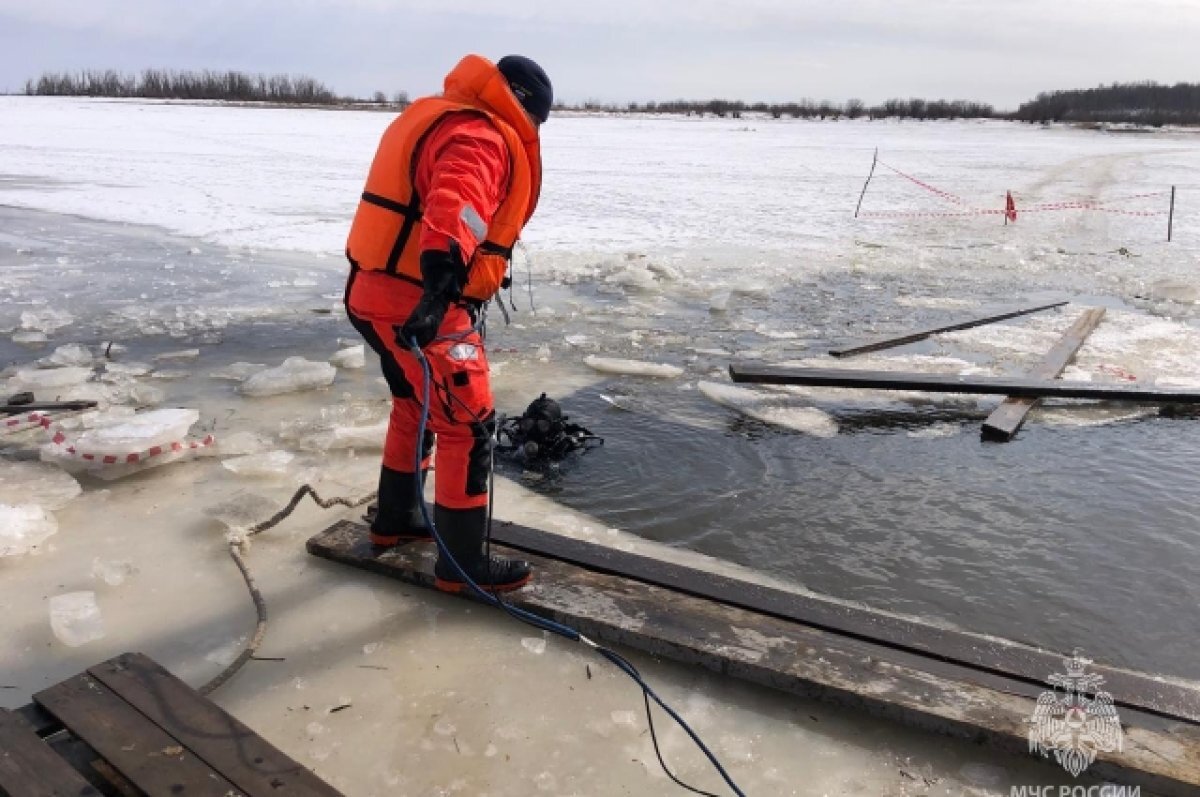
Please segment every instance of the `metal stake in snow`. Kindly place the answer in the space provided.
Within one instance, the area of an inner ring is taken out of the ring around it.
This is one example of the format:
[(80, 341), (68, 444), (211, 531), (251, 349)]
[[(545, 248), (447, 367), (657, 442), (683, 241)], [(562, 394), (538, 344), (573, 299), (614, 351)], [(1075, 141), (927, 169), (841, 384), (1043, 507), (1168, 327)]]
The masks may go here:
[(1172, 185), (1170, 196), (1170, 206), (1168, 216), (1168, 229), (1167, 242), (1171, 242), (1172, 238), (1173, 224), (1173, 217), (1175, 206), (1176, 187)]
[(872, 164), (870, 171), (862, 190), (855, 210), (854, 218), (858, 218), (865, 193), (872, 177), (878, 160), (878, 149), (876, 148), (874, 152)]

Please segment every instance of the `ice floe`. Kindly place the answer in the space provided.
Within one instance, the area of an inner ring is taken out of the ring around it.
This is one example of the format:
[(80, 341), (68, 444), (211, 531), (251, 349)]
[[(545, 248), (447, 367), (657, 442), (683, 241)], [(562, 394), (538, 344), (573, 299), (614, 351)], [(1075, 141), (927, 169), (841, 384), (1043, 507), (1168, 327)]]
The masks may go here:
[(585, 364), (591, 368), (602, 373), (642, 376), (661, 378), (674, 378), (683, 374), (683, 369), (674, 365), (626, 359), (589, 356), (584, 359)]

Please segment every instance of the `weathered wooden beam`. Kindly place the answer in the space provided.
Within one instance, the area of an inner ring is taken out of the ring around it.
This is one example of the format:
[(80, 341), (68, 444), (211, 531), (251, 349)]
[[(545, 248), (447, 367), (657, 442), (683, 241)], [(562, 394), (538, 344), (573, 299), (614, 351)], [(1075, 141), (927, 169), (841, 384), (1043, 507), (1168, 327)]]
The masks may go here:
[(0, 708), (0, 795), (15, 797), (100, 797), (100, 791), (91, 785), (64, 760), (55, 754), (51, 749), (18, 714)]
[[(137, 653), (127, 653), (89, 669), (86, 677), (94, 679), (143, 715), (159, 729), (174, 738), (187, 752), (218, 772), (236, 787), (237, 791), (250, 797), (272, 797), (283, 794), (299, 797), (343, 797), (337, 791), (216, 705), (195, 691), (148, 657)], [(74, 725), (64, 720), (64, 724), (74, 731)]]
[(8, 415), (30, 412), (75, 411), (90, 409), (97, 406), (97, 401), (78, 400), (80, 401), (48, 402), (30, 402), (22, 404), (0, 404), (0, 413)]
[[(516, 524), (496, 522), (492, 541), (532, 554), (706, 599), (924, 657), (1023, 682), (1040, 691), (1048, 674), (1060, 668), (1066, 656), (1006, 640), (949, 629), (815, 595), (783, 590), (696, 569), (648, 556), (629, 552)], [(1200, 690), (1180, 686), (1146, 674), (1101, 666), (1091, 668), (1105, 678), (1106, 687), (1119, 707), (1142, 710), (1173, 719), (1180, 718), (1200, 723)], [(365, 537), (366, 530), (359, 528), (357, 537)]]
[(1144, 385), (1122, 384), (1099, 385), (1095, 383), (1035, 379), (1019, 377), (985, 377), (830, 368), (785, 367), (735, 363), (728, 368), (733, 382), (742, 383), (797, 385), (842, 388), (860, 388), (887, 391), (916, 391), (923, 392), (1107, 400), (1141, 403), (1200, 403), (1200, 391), (1193, 389), (1156, 388)]
[(201, 797), (225, 797), (230, 794), (243, 795), (230, 781), (221, 778), (197, 756), (179, 746), (177, 740), (148, 720), (133, 707), (88, 674), (82, 674), (35, 694), (35, 701), (64, 724), (71, 732), (93, 749), (125, 779), (147, 795), (184, 793)]
[(848, 347), (830, 350), (829, 355), (836, 357), (844, 357), (891, 348), (925, 339), (933, 335), (953, 331), (967, 329), (1062, 306), (1068, 304), (1066, 300), (1047, 304), (1013, 309), (981, 317), (968, 319), (950, 324), (914, 332), (899, 336), (885, 338)]
[[(1029, 377), (1037, 379), (1056, 379), (1071, 361), (1078, 350), (1105, 315), (1105, 308), (1091, 308), (1083, 313), (1046, 355), (1042, 362), (1029, 372)], [(1038, 402), (1038, 398), (1026, 397), (1008, 397), (989, 416), (982, 425), (981, 434), (984, 439), (1002, 442), (1009, 441), (1015, 436), (1029, 412)]]
[[(1010, 753), (1029, 754), (1028, 732), (1037, 703), (1037, 690), (1024, 683), (990, 676), (986, 683), (962, 676), (964, 668), (666, 589), (548, 559), (531, 557), (537, 573), (531, 585), (505, 597), (506, 602), (573, 626), (594, 640), (628, 647), (773, 688), (863, 710), (926, 730), (970, 739)], [(1120, 712), (1125, 735), (1123, 752), (1099, 753), (1086, 775), (1117, 781), (1170, 797), (1195, 794), (1200, 784), (1200, 724), (1186, 721), (1164, 723), (1157, 717), (1130, 710)], [(363, 526), (343, 521), (308, 541), (310, 553), (421, 586), (432, 587), (433, 545), (412, 545), (381, 551), (369, 545)], [(1077, 783), (1063, 774), (1063, 783)]]

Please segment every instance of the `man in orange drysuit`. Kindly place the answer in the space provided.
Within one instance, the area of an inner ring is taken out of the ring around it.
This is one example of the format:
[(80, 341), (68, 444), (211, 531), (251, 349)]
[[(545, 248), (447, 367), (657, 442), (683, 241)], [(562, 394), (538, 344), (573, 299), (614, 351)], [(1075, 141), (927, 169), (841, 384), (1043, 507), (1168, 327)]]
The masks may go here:
[[(428, 429), (420, 444), (422, 479), (429, 466), (430, 450), (437, 435), (434, 522), (452, 557), (477, 584), (496, 592), (517, 589), (528, 581), (532, 570), (527, 562), (485, 556), (489, 475), (495, 416), (484, 343), (477, 325), (484, 307), (505, 279), (512, 248), (536, 206), (541, 180), (539, 129), (552, 105), (552, 86), (544, 71), (527, 57), (507, 56), (495, 64), (477, 55), (468, 55), (446, 76), (443, 95), (418, 99), (389, 125), (375, 155), (346, 246), (351, 268), (345, 302), (351, 322), (378, 355), (394, 399), (379, 480), (378, 511), (371, 525), (371, 542), (383, 547), (431, 537), (420, 512), (416, 470), (419, 422), (424, 404), (428, 403)], [(437, 588), (457, 593), (466, 585), (460, 574), (440, 554), (435, 570)], [(421, 348), (431, 369), (431, 395), (425, 396), (423, 368), (410, 346)]]

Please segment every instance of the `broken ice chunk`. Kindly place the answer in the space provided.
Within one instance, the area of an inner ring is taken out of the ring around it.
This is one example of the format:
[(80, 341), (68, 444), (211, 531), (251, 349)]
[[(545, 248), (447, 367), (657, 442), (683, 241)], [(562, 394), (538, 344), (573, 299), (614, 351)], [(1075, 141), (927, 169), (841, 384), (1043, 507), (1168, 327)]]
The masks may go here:
[(222, 379), (241, 382), (267, 368), (266, 364), (243, 362), (236, 362), (211, 373), (210, 376), (215, 379)]
[(197, 348), (183, 350), (159, 353), (154, 359), (157, 361), (163, 361), (178, 360), (193, 359), (199, 356), (200, 350)]
[(255, 397), (262, 397), (328, 386), (336, 379), (336, 368), (326, 362), (313, 362), (300, 357), (292, 357), (287, 359), (279, 366), (255, 374), (247, 379), (240, 387), (240, 392), (244, 395)]
[(31, 461), (0, 461), (0, 503), (12, 506), (27, 503), (32, 496), (43, 508), (50, 510), (60, 509), (82, 492), (80, 485), (73, 477), (54, 465)]
[(30, 390), (36, 392), (40, 390), (49, 390), (80, 385), (87, 381), (92, 374), (91, 369), (76, 366), (43, 369), (31, 368), (18, 369), (10, 381), (9, 388), (10, 392), (17, 392), (21, 390)]
[(125, 417), (116, 417), (112, 423), (100, 425), (81, 434), (73, 443), (77, 452), (81, 454), (106, 455), (134, 454), (158, 446), (165, 446), (185, 438), (190, 427), (199, 420), (199, 412), (192, 409), (160, 409)]
[(584, 359), (585, 364), (597, 371), (604, 373), (669, 378), (678, 377), (683, 373), (683, 369), (673, 365), (614, 358), (607, 358), (595, 356), (589, 356)]
[(128, 394), (131, 402), (140, 406), (152, 406), (162, 403), (165, 399), (165, 395), (164, 391), (153, 386), (141, 384), (134, 384), (130, 386)]
[(342, 349), (329, 358), (329, 363), (339, 368), (356, 369), (365, 367), (366, 361), (364, 344), (359, 344)]
[(41, 506), (36, 504), (11, 505), (0, 503), (0, 557), (21, 555), (32, 552), (43, 542), (58, 531), (57, 520)]
[(285, 450), (275, 450), (264, 453), (247, 455), (221, 461), (223, 467), (240, 476), (253, 477), (265, 477), (285, 475), (288, 471), (290, 463), (295, 459), (295, 455)]
[(226, 526), (232, 534), (240, 534), (256, 524), (270, 518), (279, 511), (280, 507), (278, 502), (257, 494), (249, 493), (239, 493), (224, 501), (205, 509), (206, 514)]
[(240, 456), (261, 452), (268, 444), (268, 440), (262, 436), (250, 431), (240, 431), (232, 434), (222, 436), (217, 444), (217, 453), (221, 455)]
[(76, 647), (103, 638), (105, 634), (102, 615), (95, 599), (95, 593), (90, 590), (57, 595), (49, 599), (49, 607), (51, 630), (59, 641), (71, 647)]
[(526, 637), (521, 639), (522, 647), (528, 651), (536, 655), (540, 655), (544, 653), (547, 643), (546, 638), (536, 637)]
[(47, 342), (48, 338), (46, 334), (40, 331), (30, 330), (18, 330), (12, 335), (11, 339), (14, 343), (33, 346), (43, 344)]
[(69, 344), (56, 348), (54, 352), (45, 358), (46, 363), (57, 366), (91, 366), (94, 359), (92, 352), (86, 347), (79, 344)]
[(115, 560), (107, 561), (95, 556), (92, 565), (91, 573), (94, 578), (102, 580), (110, 586), (119, 586), (129, 577), (137, 573), (137, 569), (130, 561), (122, 560)]
[(53, 309), (44, 309), (37, 311), (28, 311), (22, 312), (20, 317), (22, 329), (36, 331), (44, 333), (50, 333), (60, 328), (70, 325), (75, 319), (65, 311)]
[(104, 367), (105, 373), (108, 374), (133, 377), (140, 376), (147, 374), (152, 370), (152, 366), (145, 363), (137, 362), (107, 362)]

